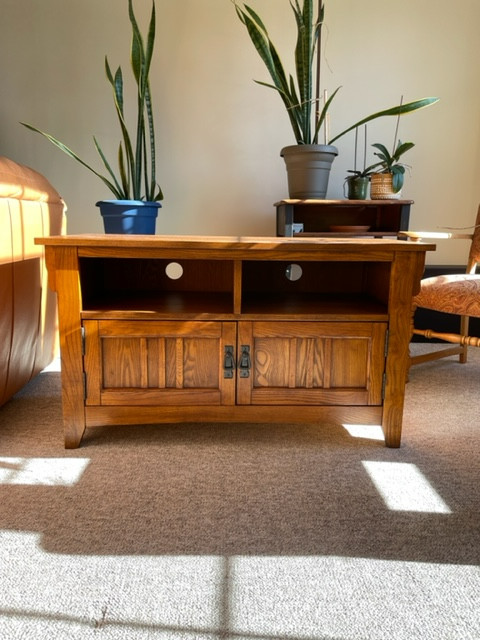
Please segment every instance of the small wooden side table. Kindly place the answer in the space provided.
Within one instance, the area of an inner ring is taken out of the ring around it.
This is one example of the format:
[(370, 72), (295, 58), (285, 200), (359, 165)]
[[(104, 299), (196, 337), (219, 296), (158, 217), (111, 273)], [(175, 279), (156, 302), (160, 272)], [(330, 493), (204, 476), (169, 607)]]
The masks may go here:
[(304, 200), (286, 199), (275, 203), (276, 211), (276, 228), (277, 236), (315, 236), (320, 237), (337, 236), (345, 236), (396, 237), (399, 230), (408, 230), (410, 211), (413, 200)]

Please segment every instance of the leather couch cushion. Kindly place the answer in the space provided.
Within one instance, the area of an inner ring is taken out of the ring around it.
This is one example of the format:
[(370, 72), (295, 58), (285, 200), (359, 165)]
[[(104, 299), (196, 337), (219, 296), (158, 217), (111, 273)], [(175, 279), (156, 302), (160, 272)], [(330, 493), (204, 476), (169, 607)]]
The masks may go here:
[(54, 203), (62, 203), (62, 198), (45, 177), (36, 171), (28, 167), (21, 165), (6, 157), (0, 156), (0, 198), (14, 198), (20, 200), (36, 201)]
[(54, 357), (56, 341), (56, 298), (54, 293), (48, 289), (43, 247), (34, 243), (35, 237), (62, 234), (65, 227), (65, 205), (61, 197), (44, 176), (5, 157), (0, 157), (0, 260), (0, 405), (5, 402), (35, 375), (45, 367)]

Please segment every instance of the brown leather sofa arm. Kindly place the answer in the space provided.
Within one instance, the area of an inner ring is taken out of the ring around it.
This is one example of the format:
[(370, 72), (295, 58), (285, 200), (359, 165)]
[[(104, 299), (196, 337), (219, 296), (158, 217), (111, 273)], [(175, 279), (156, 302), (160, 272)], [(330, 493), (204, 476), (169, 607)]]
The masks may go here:
[(54, 358), (56, 342), (56, 295), (48, 289), (43, 247), (34, 244), (34, 237), (65, 233), (65, 217), (66, 207), (61, 197), (45, 177), (36, 171), (4, 157), (0, 157), (0, 258), (0, 406), (4, 403), (35, 375), (41, 371)]

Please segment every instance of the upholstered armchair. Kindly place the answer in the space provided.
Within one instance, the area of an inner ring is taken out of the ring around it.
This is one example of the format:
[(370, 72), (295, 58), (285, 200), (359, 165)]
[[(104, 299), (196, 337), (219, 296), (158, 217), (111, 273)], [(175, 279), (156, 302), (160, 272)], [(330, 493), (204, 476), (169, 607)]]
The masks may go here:
[(480, 347), (480, 338), (468, 335), (470, 317), (480, 317), (480, 276), (475, 273), (480, 260), (480, 205), (472, 234), (448, 233), (413, 232), (401, 231), (401, 235), (413, 241), (462, 239), (471, 241), (466, 270), (465, 274), (442, 275), (423, 279), (419, 293), (413, 299), (413, 312), (417, 308), (424, 308), (444, 313), (454, 314), (460, 316), (460, 333), (446, 333), (438, 332), (433, 329), (418, 329), (414, 326), (412, 330), (414, 335), (421, 335), (428, 339), (433, 338), (456, 345), (410, 357), (411, 364), (415, 364), (458, 354), (460, 362), (466, 362), (468, 346)]

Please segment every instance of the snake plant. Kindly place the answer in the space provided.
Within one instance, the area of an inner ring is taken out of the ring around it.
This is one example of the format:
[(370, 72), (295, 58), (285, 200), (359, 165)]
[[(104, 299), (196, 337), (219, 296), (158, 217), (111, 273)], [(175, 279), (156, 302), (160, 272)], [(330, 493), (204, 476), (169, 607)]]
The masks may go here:
[[(296, 79), (291, 75), (287, 76), (283, 64), (264, 24), (256, 12), (248, 4), (241, 7), (233, 0), (239, 18), (245, 26), (253, 44), (264, 63), (274, 84), (257, 81), (257, 83), (276, 90), (280, 96), (286, 108), (297, 144), (317, 144), (319, 132), (324, 123), (330, 106), (340, 88), (336, 89), (325, 103), (321, 111), (317, 108), (319, 91), (319, 59), (315, 55), (319, 42), (319, 38), (324, 16), (324, 3), (320, 1), (316, 17), (312, 0), (289, 0), (294, 14), (297, 27), (297, 39), (295, 49), (295, 59)], [(437, 97), (429, 97), (392, 107), (367, 116), (328, 140), (328, 144), (332, 144), (347, 133), (368, 122), (384, 116), (397, 116), (409, 113), (430, 105), (438, 101)], [(316, 88), (313, 78), (316, 70)]]
[(93, 138), (95, 147), (102, 161), (107, 173), (103, 175), (83, 160), (73, 151), (59, 140), (30, 124), (22, 122), (25, 127), (40, 134), (65, 153), (100, 178), (118, 200), (142, 200), (157, 202), (163, 199), (163, 193), (156, 180), (156, 157), (153, 113), (149, 79), (149, 75), (155, 40), (155, 28), (156, 24), (155, 1), (152, 0), (152, 8), (146, 42), (145, 44), (134, 13), (132, 0), (128, 0), (128, 11), (132, 31), (131, 54), (131, 65), (137, 88), (137, 115), (135, 140), (131, 135), (127, 127), (124, 110), (123, 77), (121, 66), (113, 73), (105, 56), (105, 70), (108, 81), (112, 88), (114, 104), (122, 135), (118, 151), (118, 173), (114, 171), (95, 136)]

